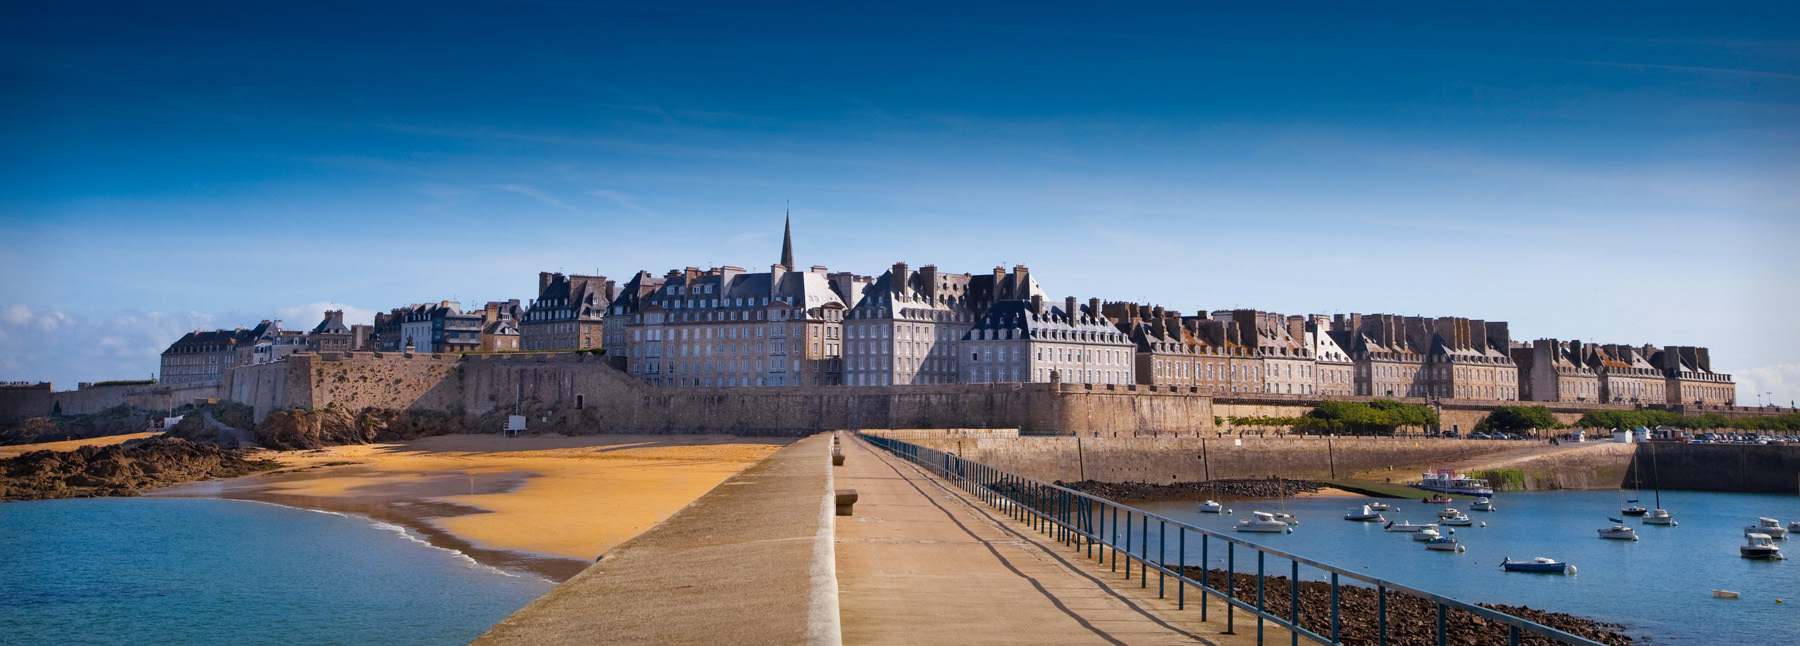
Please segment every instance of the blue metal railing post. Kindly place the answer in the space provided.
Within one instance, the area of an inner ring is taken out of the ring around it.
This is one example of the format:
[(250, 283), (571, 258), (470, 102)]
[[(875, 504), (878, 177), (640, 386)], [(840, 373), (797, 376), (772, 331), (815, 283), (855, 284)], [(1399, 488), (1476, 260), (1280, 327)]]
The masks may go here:
[(1235, 582), (1235, 542), (1227, 540), (1227, 557), (1228, 565), (1226, 577), (1227, 589), (1225, 597), (1227, 604), (1227, 629), (1224, 634), (1234, 634)]
[(1438, 646), (1447, 646), (1447, 631), (1446, 608), (1441, 602), (1436, 604), (1437, 614), (1437, 642)]
[(1208, 613), (1208, 591), (1212, 589), (1210, 582), (1210, 570), (1209, 549), (1210, 537), (1203, 533), (1201, 551), (1201, 589), (1199, 590), (1201, 599), (1201, 622), (1207, 621)]
[(1149, 565), (1148, 554), (1148, 515), (1141, 515), (1141, 527), (1140, 576), (1140, 588), (1147, 588), (1147, 570)]
[[(1300, 627), (1299, 580), (1299, 561), (1291, 561), (1290, 589), (1291, 593), (1290, 603), (1291, 615), (1290, 621), (1295, 628)], [(1299, 632), (1295, 629), (1291, 634), (1291, 646), (1297, 646), (1299, 642)]]
[(1178, 595), (1178, 610), (1185, 610), (1185, 586), (1186, 578), (1185, 547), (1185, 526), (1178, 526), (1178, 557), (1177, 572), (1181, 574), (1177, 577)]
[(1333, 572), (1330, 577), (1331, 581), (1331, 639), (1332, 643), (1341, 643), (1340, 624), (1339, 585), (1339, 573)]
[(1258, 612), (1257, 621), (1257, 643), (1262, 645), (1264, 632), (1264, 617), (1267, 613), (1265, 605), (1265, 553), (1258, 549), (1257, 554), (1257, 603), (1256, 608)]
[(1127, 580), (1131, 579), (1132, 556), (1131, 552), (1132, 538), (1132, 516), (1129, 510), (1126, 513), (1125, 526), (1126, 530), (1124, 547), (1126, 560), (1124, 573)]
[(1157, 560), (1159, 568), (1159, 587), (1158, 598), (1164, 598), (1166, 589), (1165, 577), (1166, 565), (1166, 520), (1159, 520), (1159, 547)]
[(1386, 586), (1377, 586), (1378, 598), (1378, 646), (1386, 646), (1387, 640)]

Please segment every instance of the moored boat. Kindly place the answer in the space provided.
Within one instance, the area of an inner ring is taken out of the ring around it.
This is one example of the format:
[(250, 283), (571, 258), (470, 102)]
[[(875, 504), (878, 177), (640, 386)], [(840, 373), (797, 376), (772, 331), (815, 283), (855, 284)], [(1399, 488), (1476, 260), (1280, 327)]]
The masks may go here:
[(1221, 513), (1223, 509), (1222, 503), (1209, 499), (1199, 504), (1198, 511), (1202, 513)]
[(1491, 496), (1495, 491), (1483, 480), (1459, 474), (1452, 469), (1437, 469), (1424, 473), (1421, 482), (1411, 485), (1418, 488), (1445, 493), (1475, 496)]
[(1639, 539), (1633, 528), (1621, 524), (1597, 530), (1599, 538), (1606, 539), (1635, 541)]
[(1413, 524), (1407, 521), (1389, 522), (1384, 526), (1385, 531), (1407, 533), (1419, 531), (1426, 528), (1431, 528), (1435, 529), (1436, 524)]
[(1235, 527), (1235, 531), (1244, 532), (1267, 533), (1287, 533), (1292, 531), (1292, 527), (1286, 523), (1275, 519), (1274, 515), (1266, 512), (1253, 511), (1254, 519), (1240, 521)]
[(1451, 518), (1442, 519), (1438, 522), (1442, 525), (1461, 527), (1466, 527), (1473, 526), (1473, 522), (1471, 518), (1465, 514), (1460, 514)]
[(1768, 534), (1752, 533), (1746, 536), (1748, 542), (1740, 547), (1740, 556), (1749, 559), (1781, 559), (1780, 549)]
[(1412, 534), (1411, 539), (1415, 541), (1426, 541), (1444, 536), (1433, 526), (1427, 526)]
[(1385, 511), (1389, 510), (1389, 504), (1382, 502), (1372, 502), (1367, 505), (1369, 509), (1377, 511)]
[(1462, 547), (1458, 543), (1456, 539), (1448, 537), (1435, 537), (1425, 542), (1425, 546), (1428, 550), (1445, 551), (1464, 551)]
[(1653, 525), (1678, 526), (1671, 513), (1664, 509), (1656, 508), (1643, 515), (1642, 523)]
[(1298, 519), (1293, 515), (1285, 512), (1276, 512), (1271, 514), (1274, 520), (1290, 525), (1298, 525), (1299, 523)]
[(1554, 573), (1563, 574), (1575, 574), (1576, 568), (1572, 565), (1545, 557), (1537, 557), (1528, 561), (1513, 561), (1508, 558), (1503, 558), (1501, 566), (1503, 570), (1511, 572)]
[(1364, 522), (1384, 522), (1385, 520), (1379, 512), (1373, 510), (1371, 505), (1363, 505), (1360, 510), (1352, 509), (1350, 513), (1345, 515), (1345, 520)]
[(1494, 507), (1489, 497), (1478, 497), (1471, 505), (1470, 509), (1473, 511), (1479, 511), (1490, 512), (1495, 511)]
[(1458, 516), (1462, 515), (1460, 511), (1451, 507), (1446, 507), (1439, 511), (1437, 515), (1442, 519), (1454, 518)]
[(1756, 525), (1745, 528), (1745, 534), (1758, 533), (1769, 535), (1772, 539), (1785, 539), (1788, 533), (1787, 529), (1783, 527), (1779, 521), (1775, 519), (1766, 517), (1760, 517)]

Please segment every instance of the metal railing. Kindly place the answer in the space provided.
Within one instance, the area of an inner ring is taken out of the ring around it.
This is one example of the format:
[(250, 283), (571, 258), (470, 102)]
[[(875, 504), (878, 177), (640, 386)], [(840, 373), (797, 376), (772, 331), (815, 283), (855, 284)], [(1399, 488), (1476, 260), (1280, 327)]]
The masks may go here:
[[(930, 470), (1020, 522), (1118, 571), (1122, 564), (1127, 581), (1136, 569), (1141, 588), (1147, 588), (1149, 571), (1158, 573), (1158, 598), (1166, 598), (1172, 580), (1178, 608), (1185, 611), (1189, 586), (1199, 591), (1201, 620), (1207, 622), (1212, 599), (1226, 604), (1226, 634), (1235, 634), (1235, 610), (1247, 611), (1256, 619), (1257, 643), (1263, 644), (1265, 623), (1289, 631), (1291, 644), (1297, 645), (1301, 636), (1321, 644), (1341, 644), (1343, 623), (1340, 610), (1341, 577), (1370, 584), (1377, 593), (1377, 644), (1387, 645), (1389, 634), (1388, 598), (1391, 592), (1408, 595), (1436, 605), (1436, 643), (1442, 646), (1449, 642), (1447, 616), (1454, 609), (1507, 626), (1508, 644), (1518, 645), (1522, 634), (1534, 634), (1566, 645), (1599, 646), (1603, 644), (1519, 617), (1320, 562), (1191, 525), (1088, 494), (1011, 473), (955, 455), (901, 441), (857, 433), (861, 439)], [(1300, 590), (1302, 564), (1329, 581), (1329, 636), (1302, 626)], [(1289, 598), (1285, 617), (1268, 608), (1266, 590), (1268, 557), (1287, 561)], [(1253, 551), (1256, 563), (1255, 602), (1239, 598), (1237, 562), (1239, 548)], [(1211, 584), (1212, 543), (1222, 542), (1225, 555), (1224, 589)], [(1200, 569), (1208, 581), (1190, 579), (1186, 569), (1190, 538), (1199, 537)], [(1175, 562), (1167, 562), (1171, 546), (1175, 552)]]

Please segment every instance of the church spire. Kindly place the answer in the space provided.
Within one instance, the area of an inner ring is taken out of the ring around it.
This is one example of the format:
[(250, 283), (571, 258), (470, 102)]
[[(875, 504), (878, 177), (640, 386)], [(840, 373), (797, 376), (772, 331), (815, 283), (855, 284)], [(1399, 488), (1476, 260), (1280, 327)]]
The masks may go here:
[(792, 246), (791, 235), (791, 210), (786, 213), (786, 220), (784, 224), (784, 237), (780, 263), (790, 271), (795, 269)]

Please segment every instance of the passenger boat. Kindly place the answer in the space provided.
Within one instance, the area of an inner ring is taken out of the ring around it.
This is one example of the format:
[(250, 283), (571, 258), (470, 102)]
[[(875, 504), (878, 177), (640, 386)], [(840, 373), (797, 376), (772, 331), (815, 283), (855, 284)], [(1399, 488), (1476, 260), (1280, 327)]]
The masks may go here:
[(1740, 546), (1740, 556), (1748, 559), (1779, 559), (1783, 558), (1778, 547), (1768, 534), (1752, 533), (1747, 535), (1747, 544)]
[(1597, 530), (1599, 538), (1605, 539), (1637, 541), (1639, 538), (1636, 534), (1633, 528), (1621, 524)]
[(1439, 492), (1475, 496), (1491, 496), (1495, 491), (1483, 480), (1458, 474), (1452, 469), (1438, 469), (1433, 471), (1424, 473), (1421, 482), (1411, 485), (1419, 488)]
[(1785, 539), (1788, 533), (1787, 529), (1783, 527), (1779, 521), (1775, 519), (1766, 517), (1760, 517), (1757, 525), (1745, 527), (1745, 534), (1759, 533), (1768, 535), (1773, 539)]
[(1439, 533), (1435, 526), (1427, 526), (1412, 534), (1411, 540), (1416, 541), (1427, 541), (1444, 536)]
[(1198, 511), (1202, 513), (1221, 513), (1223, 509), (1222, 504), (1216, 501), (1209, 499), (1199, 504)]
[(1460, 514), (1450, 518), (1440, 519), (1439, 524), (1447, 526), (1464, 527), (1474, 526), (1471, 518), (1465, 514)]
[(1458, 543), (1456, 539), (1448, 537), (1436, 537), (1424, 542), (1427, 550), (1446, 551), (1465, 551)]
[(1576, 568), (1572, 565), (1545, 557), (1538, 557), (1528, 561), (1512, 561), (1508, 558), (1503, 558), (1501, 566), (1504, 571), (1514, 572), (1554, 573), (1565, 574), (1576, 574)]
[(1486, 497), (1478, 497), (1471, 505), (1470, 509), (1473, 511), (1478, 511), (1491, 512), (1495, 510), (1490, 498)]
[(1417, 532), (1426, 528), (1436, 529), (1436, 524), (1411, 524), (1410, 521), (1401, 521), (1397, 522), (1389, 521), (1384, 527), (1385, 531), (1406, 533)]
[(1352, 509), (1351, 513), (1345, 515), (1345, 520), (1365, 522), (1384, 522), (1385, 520), (1379, 512), (1373, 510), (1371, 505), (1363, 505), (1359, 511)]
[(1292, 527), (1286, 523), (1275, 519), (1274, 515), (1266, 512), (1253, 511), (1254, 519), (1241, 521), (1235, 527), (1236, 531), (1243, 532), (1268, 533), (1288, 533), (1292, 531)]

